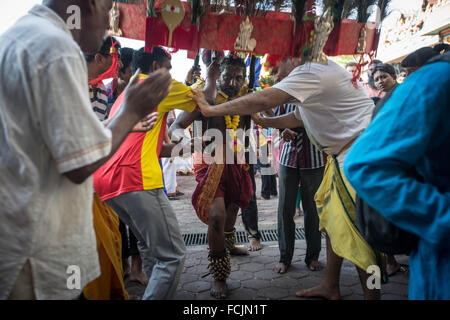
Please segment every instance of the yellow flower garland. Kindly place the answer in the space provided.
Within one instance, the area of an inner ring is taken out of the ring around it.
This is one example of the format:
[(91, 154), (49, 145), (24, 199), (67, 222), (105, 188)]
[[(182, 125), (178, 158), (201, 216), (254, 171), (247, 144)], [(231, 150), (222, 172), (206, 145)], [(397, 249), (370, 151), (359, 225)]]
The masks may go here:
[(233, 116), (233, 119), (230, 118), (232, 117), (228, 115), (224, 116), (224, 117), (227, 129), (231, 129), (232, 130), (232, 134), (234, 141), (234, 151), (236, 152), (238, 151), (237, 140), (236, 129), (238, 128), (240, 121), (240, 116), (238, 115)]

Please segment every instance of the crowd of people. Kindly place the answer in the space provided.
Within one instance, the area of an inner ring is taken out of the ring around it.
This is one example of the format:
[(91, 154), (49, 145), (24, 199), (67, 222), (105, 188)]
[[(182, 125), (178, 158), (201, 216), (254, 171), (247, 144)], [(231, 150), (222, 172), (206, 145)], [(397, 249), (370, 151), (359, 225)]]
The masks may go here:
[[(278, 195), (277, 218), (279, 261), (273, 268), (274, 273), (287, 274), (295, 254), (295, 215), (301, 198), (307, 248), (304, 262), (311, 271), (326, 270), (319, 286), (296, 292), (297, 297), (341, 298), (339, 282), (343, 259), (350, 261), (357, 269), (365, 299), (380, 299), (380, 289), (367, 287), (370, 266), (378, 266), (383, 281), (399, 272), (410, 272), (409, 299), (450, 299), (450, 169), (448, 162), (450, 147), (449, 107), (450, 77), (449, 45), (441, 44), (416, 50), (400, 63), (407, 77), (400, 84), (395, 67), (375, 59), (368, 65), (368, 80), (355, 79), (353, 73), (361, 66), (351, 63), (344, 68), (331, 60), (272, 57), (274, 85), (261, 91), (254, 91), (248, 85), (247, 63), (235, 53), (210, 59), (204, 80), (194, 67), (183, 84), (170, 78), (171, 54), (161, 47), (153, 47), (151, 52), (122, 47), (115, 37), (105, 35), (112, 1), (44, 0), (0, 37), (0, 157), (0, 216), (2, 220), (0, 236), (0, 299), (141, 299), (129, 295), (124, 285), (126, 276), (146, 286), (142, 299), (157, 300), (174, 298), (187, 253), (176, 215), (176, 197), (180, 195), (176, 182), (177, 162), (195, 177), (197, 184), (192, 196), (193, 211), (207, 227), (209, 272), (212, 278), (211, 295), (217, 299), (226, 299), (232, 257), (263, 249), (258, 224), (258, 202)], [(398, 263), (394, 255), (385, 253), (368, 243), (357, 225), (357, 196), (395, 225), (417, 237), (418, 241), (409, 258), (409, 267)], [(83, 28), (69, 30), (65, 23), (67, 5), (74, 2), (80, 6)], [(236, 222), (239, 211), (250, 243), (248, 249), (236, 246)], [(322, 232), (326, 234), (326, 265), (319, 262)], [(258, 198), (255, 177), (259, 166), (263, 186)], [(66, 278), (74, 269), (79, 271), (71, 284)], [(249, 138), (240, 134), (241, 130), (257, 133)], [(174, 109), (182, 110), (176, 117)]]

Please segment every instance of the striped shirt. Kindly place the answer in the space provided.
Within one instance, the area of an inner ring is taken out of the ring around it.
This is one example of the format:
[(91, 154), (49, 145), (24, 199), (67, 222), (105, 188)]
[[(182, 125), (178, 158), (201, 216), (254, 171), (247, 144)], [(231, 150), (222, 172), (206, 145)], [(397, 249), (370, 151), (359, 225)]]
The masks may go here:
[(93, 86), (89, 86), (89, 93), (91, 104), (95, 113), (100, 121), (107, 119), (109, 113), (110, 107), (108, 102), (107, 91), (106, 87), (102, 84), (97, 88)]
[[(313, 169), (323, 167), (326, 162), (326, 154), (318, 150), (310, 141), (304, 128), (298, 127), (298, 128), (290, 129), (299, 134), (294, 140), (287, 142), (283, 140), (281, 141), (280, 146), (281, 151), (280, 154), (279, 164), (290, 168)], [(276, 107), (273, 112), (278, 116), (290, 113), (295, 111), (296, 106), (292, 104), (287, 104)]]

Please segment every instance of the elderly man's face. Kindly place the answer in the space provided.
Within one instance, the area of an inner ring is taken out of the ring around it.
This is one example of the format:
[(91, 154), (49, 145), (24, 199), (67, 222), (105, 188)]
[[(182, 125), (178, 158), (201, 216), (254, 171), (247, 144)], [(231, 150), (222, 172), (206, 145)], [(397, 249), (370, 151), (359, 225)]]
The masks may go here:
[(93, 54), (99, 51), (109, 25), (109, 12), (112, 7), (112, 0), (90, 0), (90, 1), (81, 1), (81, 15), (82, 13), (81, 22), (80, 42), (79, 44), (83, 52), (89, 54)]
[(229, 98), (233, 98), (237, 96), (240, 92), (245, 81), (245, 69), (239, 66), (227, 65), (223, 71), (220, 75), (219, 82), (219, 89), (229, 96)]

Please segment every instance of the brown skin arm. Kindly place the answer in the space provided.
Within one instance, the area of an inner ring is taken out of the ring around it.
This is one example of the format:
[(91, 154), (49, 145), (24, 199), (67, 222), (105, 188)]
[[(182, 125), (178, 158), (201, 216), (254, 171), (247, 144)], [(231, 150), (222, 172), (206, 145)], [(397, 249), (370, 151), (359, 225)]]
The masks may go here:
[(159, 156), (165, 158), (169, 158), (173, 155), (171, 155), (173, 148), (178, 144), (172, 142), (168, 134), (168, 129), (169, 129), (166, 125), (165, 140), (163, 143)]
[[(219, 62), (215, 61), (210, 64), (207, 70), (207, 74), (206, 83), (204, 88), (202, 94), (206, 101), (212, 104), (215, 100), (217, 95), (217, 86), (216, 84), (220, 74), (220, 67)], [(168, 132), (170, 138), (177, 141), (177, 137), (173, 137), (173, 133), (177, 130), (184, 130), (190, 125), (197, 119), (201, 117), (201, 112), (197, 109), (190, 113), (186, 111), (184, 111), (179, 115), (175, 121), (171, 126)]]
[(288, 114), (276, 117), (260, 117), (259, 114), (252, 114), (252, 118), (255, 123), (264, 127), (270, 127), (279, 129), (292, 128), (300, 127), (304, 127), (303, 121), (296, 118), (293, 112)]
[(263, 115), (269, 117), (274, 117), (276, 116), (274, 112), (272, 111), (274, 110), (268, 109), (270, 110), (266, 110), (262, 112)]
[(205, 99), (211, 104), (214, 104), (217, 94), (217, 79), (219, 78), (220, 74), (220, 67), (219, 63), (215, 60), (215, 61), (211, 63), (207, 70), (207, 75), (206, 82), (205, 86), (203, 90), (203, 94), (205, 95)]
[(111, 130), (112, 135), (111, 144), (111, 151), (109, 155), (92, 164), (64, 173), (69, 180), (76, 184), (81, 184), (110, 158), (117, 150), (136, 124), (154, 110), (158, 105), (169, 93), (171, 86), (171, 78), (169, 73), (165, 69), (154, 73), (139, 84), (137, 75), (141, 72), (137, 70), (135, 77), (128, 86), (127, 93), (124, 103), (115, 116), (108, 123), (107, 128)]
[(203, 115), (207, 117), (223, 116), (228, 114), (237, 115), (248, 115), (268, 110), (276, 106), (291, 102), (293, 99), (290, 95), (283, 91), (275, 88), (270, 88), (259, 92), (255, 92), (222, 104), (211, 106), (207, 101), (203, 93), (197, 90), (193, 90), (193, 95), (191, 97), (195, 100)]

